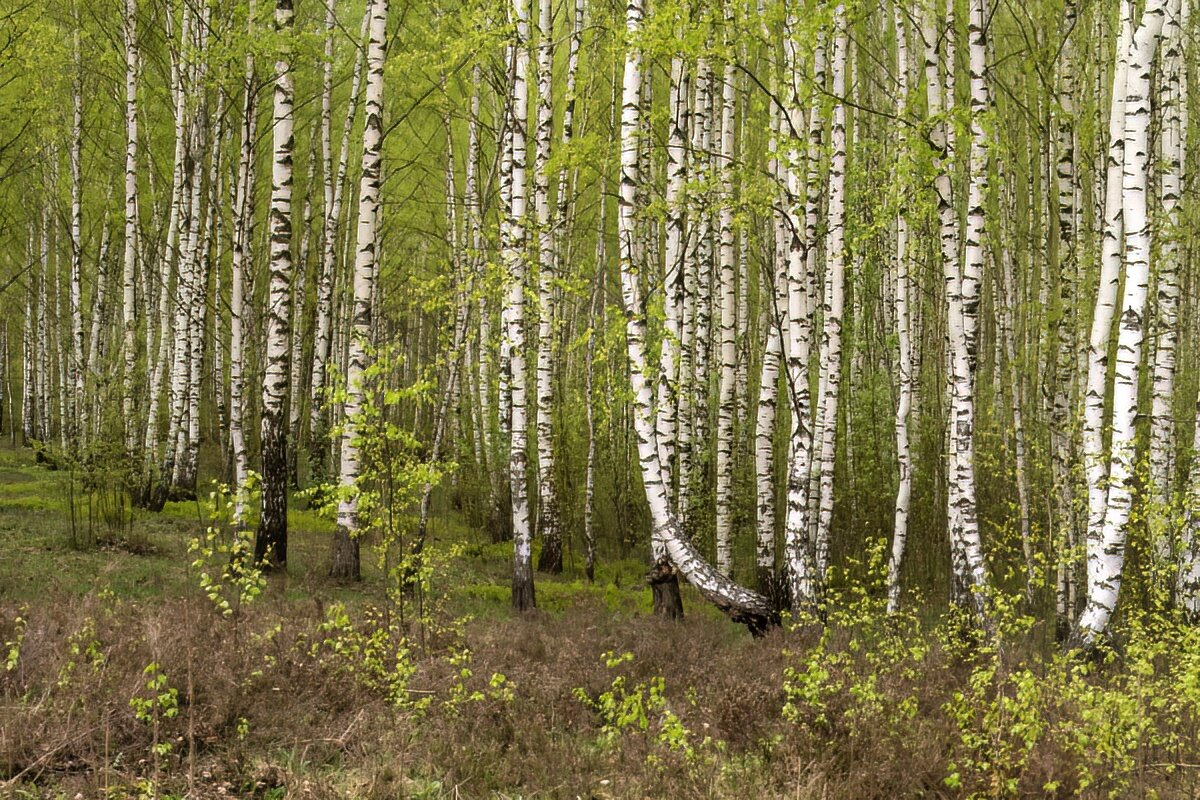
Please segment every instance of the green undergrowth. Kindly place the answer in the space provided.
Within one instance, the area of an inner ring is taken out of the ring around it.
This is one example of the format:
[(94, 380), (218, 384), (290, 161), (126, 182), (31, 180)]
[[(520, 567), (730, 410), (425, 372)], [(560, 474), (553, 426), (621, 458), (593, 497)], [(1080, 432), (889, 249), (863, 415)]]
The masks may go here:
[[(15, 557), (0, 559), (0, 600), (25, 602), (59, 596), (80, 597), (103, 590), (119, 597), (144, 600), (182, 596), (189, 585), (186, 572), (188, 542), (210, 522), (203, 495), (195, 501), (169, 501), (160, 513), (131, 510), (132, 524), (118, 536), (108, 537), (101, 522), (94, 521), (95, 539), (81, 546), (72, 532), (67, 472), (35, 464), (32, 451), (0, 447), (0, 547)], [(458, 514), (441, 512), (430, 521), (430, 547), (457, 548), (445, 581), (454, 613), (491, 619), (510, 616), (512, 543), (491, 543)], [(371, 537), (364, 537), (363, 583), (346, 586), (326, 579), (332, 523), (308, 507), (305, 497), (293, 496), (289, 505), (289, 561), (286, 574), (269, 576), (267, 594), (276, 602), (304, 603), (315, 598), (369, 603), (378, 592), (380, 569), (368, 552)], [(568, 548), (563, 575), (536, 575), (538, 604), (541, 612), (559, 613), (583, 600), (600, 602), (610, 613), (650, 614), (650, 595), (644, 583), (645, 562), (632, 556), (599, 562), (594, 584), (585, 580), (581, 557)], [(87, 527), (85, 501), (76, 487), (77, 529)], [(697, 605), (697, 614), (711, 612)]]

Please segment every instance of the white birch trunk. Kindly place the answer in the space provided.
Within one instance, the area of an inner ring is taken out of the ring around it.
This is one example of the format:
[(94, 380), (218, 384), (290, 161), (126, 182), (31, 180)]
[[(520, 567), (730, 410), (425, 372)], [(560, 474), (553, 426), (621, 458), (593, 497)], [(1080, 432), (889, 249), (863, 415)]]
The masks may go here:
[(1082, 444), (1088, 491), (1088, 520), (1086, 534), (1086, 580), (1089, 587), (1096, 583), (1101, 553), (1101, 539), (1109, 488), (1108, 467), (1104, 450), (1105, 401), (1109, 377), (1108, 354), (1120, 280), (1124, 231), (1122, 177), (1125, 148), (1125, 95), (1129, 51), (1132, 38), (1132, 3), (1128, 0), (1121, 0), (1120, 25), (1116, 48), (1116, 62), (1113, 73), (1111, 110), (1108, 129), (1109, 144), (1106, 168), (1103, 236), (1097, 301), (1093, 313), (1089, 343)]
[[(1183, 56), (1182, 0), (1168, 0), (1164, 29), (1158, 104), (1162, 114), (1159, 150), (1160, 207), (1163, 219), (1158, 261), (1156, 265), (1157, 282), (1156, 303), (1156, 345), (1154, 353), (1151, 397), (1150, 474), (1150, 497), (1156, 503), (1156, 514), (1165, 515), (1173, 498), (1175, 451), (1174, 397), (1178, 330), (1180, 240), (1179, 211), (1183, 166), (1181, 107), (1188, 99), (1181, 93), (1181, 76), (1185, 68)], [(1157, 545), (1161, 554), (1168, 555), (1172, 544), (1166, 533)]]
[(526, 167), (526, 134), (528, 115), (529, 29), (529, 0), (513, 0), (513, 14), (516, 28), (510, 124), (511, 132), (511, 207), (507, 247), (503, 255), (507, 273), (508, 299), (506, 305), (507, 316), (504, 346), (508, 354), (509, 376), (509, 474), (512, 508), (514, 563), (512, 598), (514, 608), (519, 611), (531, 610), (536, 604), (532, 571), (532, 534), (528, 501), (527, 473), (528, 461), (527, 383), (525, 349), (525, 287), (527, 271), (526, 235), (527, 213)]
[(716, 496), (716, 566), (723, 576), (731, 576), (732, 568), (733, 437), (736, 406), (735, 386), (736, 376), (736, 256), (733, 226), (733, 188), (732, 179), (735, 131), (734, 125), (735, 95), (734, 66), (730, 63), (725, 66), (722, 84), (722, 105), (718, 170), (720, 189), (718, 232), (719, 243), (720, 361), (719, 391), (715, 449)]
[(554, 284), (556, 279), (555, 234), (553, 226), (562, 220), (551, 220), (549, 164), (553, 123), (552, 90), (554, 55), (551, 0), (539, 0), (537, 56), (536, 65), (538, 92), (536, 115), (533, 191), (533, 201), (538, 241), (538, 319), (536, 377), (536, 428), (538, 503), (537, 533), (543, 540), (538, 566), (540, 570), (554, 574), (562, 572), (562, 546), (556, 490), (553, 434), (554, 322), (555, 315)]
[(71, 142), (69, 154), (71, 178), (71, 254), (69, 296), (70, 342), (67, 377), (70, 388), (67, 419), (63, 420), (67, 440), (76, 446), (81, 446), (88, 427), (88, 404), (84, 396), (84, 341), (81, 282), (82, 268), (82, 180), (81, 169), (83, 130), (83, 68), (79, 37), (80, 20), (76, 14), (73, 46), (76, 72), (73, 90), (73, 116)]
[(291, 0), (275, 0), (275, 33), (282, 40), (275, 64), (272, 129), (273, 162), (269, 225), (270, 248), (268, 302), (266, 317), (266, 347), (263, 377), (261, 436), (262, 482), (262, 514), (255, 546), (255, 561), (277, 567), (285, 567), (287, 559), (287, 412), (289, 370), (290, 288), (292, 277), (292, 212), (294, 92), (289, 39), (293, 34), (294, 14)]
[[(907, 544), (909, 508), (912, 490), (912, 458), (910, 444), (909, 427), (914, 389), (908, 241), (908, 220), (903, 207), (896, 216), (894, 266), (894, 309), (898, 351), (898, 399), (895, 417), (895, 434), (899, 477), (894, 507), (893, 535), (888, 564), (888, 612), (893, 613), (899, 610), (901, 587), (900, 572)], [(893, 23), (897, 44), (897, 92), (895, 108), (898, 118), (906, 113), (909, 97), (909, 70), (907, 25), (899, 1), (893, 1)], [(901, 130), (896, 136), (898, 148), (905, 148), (906, 134)], [(897, 159), (903, 161), (907, 156), (898, 151)]]
[(842, 99), (846, 93), (846, 68), (849, 48), (844, 4), (839, 3), (834, 12), (833, 50), (830, 66), (834, 103), (832, 111), (831, 144), (825, 253), (826, 267), (824, 292), (821, 379), (822, 392), (821, 405), (819, 468), (819, 496), (816, 534), (814, 540), (814, 564), (819, 593), (829, 566), (829, 543), (832, 526), (834, 475), (841, 367), (841, 345), (845, 292), (845, 258), (846, 108)]
[[(682, 320), (685, 288), (684, 284), (686, 251), (685, 211), (686, 153), (689, 110), (690, 79), (682, 55), (674, 55), (671, 63), (667, 146), (666, 187), (664, 310), (665, 322), (658, 385), (658, 412), (660, 459), (667, 471), (666, 481), (669, 491), (673, 489), (674, 467), (677, 463), (680, 396)], [(677, 499), (672, 490), (672, 500)]]
[(388, 0), (370, 0), (366, 12), (369, 17), (366, 69), (365, 113), (353, 280), (353, 308), (346, 366), (346, 383), (341, 441), (340, 482), (343, 492), (339, 499), (330, 576), (354, 581), (360, 579), (358, 502), (359, 458), (357, 425), (363, 406), (363, 374), (366, 367), (366, 351), (372, 332), (372, 297), (376, 270), (379, 263), (376, 243), (380, 203), (384, 73), (386, 55)]
[[(323, 203), (321, 264), (316, 295), (316, 315), (310, 410), (310, 431), (308, 452), (310, 476), (316, 483), (329, 473), (327, 462), (330, 445), (328, 438), (328, 412), (326, 405), (327, 372), (333, 349), (334, 292), (336, 284), (338, 240), (350, 150), (350, 137), (359, 102), (360, 87), (366, 48), (360, 47), (354, 63), (348, 106), (343, 123), (336, 177), (333, 173), (333, 153), (331, 140), (334, 42), (332, 32), (337, 23), (334, 0), (328, 0), (326, 10), (325, 67), (323, 73), (321, 124), (323, 179)], [(359, 41), (366, 40), (370, 14), (364, 14)]]
[(1153, 63), (1167, 12), (1164, 0), (1149, 0), (1130, 45), (1125, 87), (1123, 94), (1125, 117), (1122, 180), (1122, 214), (1125, 237), (1124, 286), (1117, 349), (1111, 425), (1112, 432), (1108, 494), (1098, 551), (1089, 550), (1089, 561), (1096, 565), (1089, 577), (1087, 605), (1077, 624), (1077, 637), (1086, 646), (1093, 646), (1104, 633), (1117, 603), (1122, 577), (1127, 529), (1132, 508), (1135, 421), (1138, 409), (1138, 388), (1146, 323), (1146, 305), (1150, 268), (1150, 234), (1147, 207), (1147, 181), (1149, 165), (1149, 127)]
[[(752, 631), (760, 632), (773, 623), (776, 617), (766, 598), (737, 585), (707, 564), (681, 533), (677, 519), (671, 512), (657, 441), (653, 391), (646, 374), (646, 321), (634, 254), (635, 230), (635, 211), (640, 180), (638, 165), (640, 114), (641, 59), (636, 47), (626, 49), (622, 87), (620, 186), (618, 201), (618, 237), (621, 281), (626, 321), (627, 348), (634, 401), (634, 418), (642, 478), (653, 521), (652, 552), (660, 569), (671, 564), (706, 598), (735, 620), (746, 624)], [(636, 40), (641, 27), (643, 12), (642, 0), (629, 0), (626, 13), (627, 31), (630, 40)]]
[[(137, 258), (138, 205), (137, 160), (138, 137), (137, 76), (139, 65), (137, 42), (137, 0), (126, 0), (123, 31), (125, 50), (125, 118), (126, 140), (124, 186), (124, 238), (122, 284), (123, 356), (123, 415), (126, 427), (125, 440), (126, 450), (133, 451), (139, 442), (133, 411), (137, 361), (136, 327), (137, 317), (135, 290)], [(150, 405), (155, 405), (156, 397), (151, 394)], [(146, 327), (151, 328), (152, 320), (146, 319)], [(152, 354), (147, 355), (148, 362)]]

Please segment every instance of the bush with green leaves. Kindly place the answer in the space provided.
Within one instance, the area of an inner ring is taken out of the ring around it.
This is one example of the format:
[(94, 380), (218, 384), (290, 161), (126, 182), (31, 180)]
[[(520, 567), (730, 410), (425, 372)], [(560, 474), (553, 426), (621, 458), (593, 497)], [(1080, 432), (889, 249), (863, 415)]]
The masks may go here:
[[(616, 674), (609, 688), (593, 697), (583, 688), (574, 688), (574, 695), (598, 715), (601, 727), (601, 741), (606, 745), (612, 745), (624, 734), (638, 734), (650, 737), (651, 741), (667, 750), (692, 757), (694, 750), (690, 741), (691, 733), (676, 714), (668, 707), (665, 695), (665, 680), (660, 676), (652, 676), (649, 680), (630, 686), (628, 676)], [(609, 650), (602, 657), (606, 667), (611, 670), (634, 660), (631, 652), (615, 653)]]
[(267, 582), (262, 569), (253, 559), (253, 527), (260, 490), (260, 479), (257, 473), (249, 472), (245, 484), (239, 488), (217, 483), (206, 499), (205, 508), (209, 523), (203, 534), (190, 540), (188, 551), (193, 558), (190, 566), (196, 573), (200, 589), (224, 617), (237, 618), (244, 607), (260, 596)]

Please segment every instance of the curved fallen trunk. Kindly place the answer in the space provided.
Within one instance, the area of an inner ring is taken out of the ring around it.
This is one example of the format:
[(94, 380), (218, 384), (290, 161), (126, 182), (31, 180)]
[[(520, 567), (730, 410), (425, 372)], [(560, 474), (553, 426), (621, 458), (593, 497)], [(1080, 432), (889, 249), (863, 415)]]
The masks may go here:
[[(736, 622), (746, 625), (754, 636), (779, 623), (779, 614), (766, 597), (743, 587), (721, 574), (706, 561), (682, 533), (678, 519), (671, 510), (657, 438), (654, 396), (646, 374), (646, 320), (634, 257), (636, 197), (639, 186), (638, 146), (637, 135), (640, 123), (641, 56), (633, 47), (625, 55), (620, 130), (620, 185), (618, 201), (618, 233), (621, 283), (624, 305), (631, 386), (634, 397), (634, 421), (643, 483), (653, 522), (652, 545), (657, 581), (670, 580), (667, 561), (710, 602)], [(643, 15), (643, 0), (628, 0), (626, 18), (629, 41), (636, 41)]]

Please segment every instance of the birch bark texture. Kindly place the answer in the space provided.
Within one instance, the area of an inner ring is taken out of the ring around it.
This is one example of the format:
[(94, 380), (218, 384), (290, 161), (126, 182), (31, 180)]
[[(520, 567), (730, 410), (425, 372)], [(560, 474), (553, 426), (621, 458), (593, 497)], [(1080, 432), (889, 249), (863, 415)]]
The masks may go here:
[(262, 513), (255, 545), (255, 561), (278, 568), (285, 567), (287, 560), (287, 455), (288, 445), (287, 414), (290, 347), (289, 343), (292, 270), (292, 207), (294, 136), (294, 93), (290, 40), (294, 23), (293, 0), (276, 0), (274, 16), (275, 32), (284, 39), (274, 67), (272, 135), (273, 151), (271, 196), (269, 214), (269, 285), (266, 321), (266, 344), (261, 427)]
[(360, 527), (358, 498), (360, 473), (358, 430), (364, 403), (363, 375), (367, 365), (367, 351), (372, 331), (373, 293), (378, 265), (377, 241), (382, 173), (381, 156), (383, 133), (384, 72), (387, 44), (388, 0), (371, 0), (367, 9), (369, 17), (366, 68), (365, 112), (353, 280), (353, 300), (343, 408), (344, 420), (341, 440), (340, 489), (336, 528), (333, 540), (330, 576), (344, 580), (358, 580), (361, 576), (358, 535)]
[(1150, 151), (1151, 80), (1155, 55), (1167, 14), (1164, 0), (1148, 0), (1129, 46), (1125, 89), (1120, 97), (1124, 105), (1124, 157), (1121, 178), (1122, 211), (1125, 245), (1123, 262), (1124, 284), (1115, 363), (1111, 421), (1111, 452), (1108, 470), (1109, 484), (1099, 542), (1089, 541), (1088, 560), (1096, 566), (1089, 574), (1086, 606), (1077, 624), (1076, 637), (1086, 646), (1092, 646), (1105, 632), (1119, 597), (1129, 521), (1133, 503), (1132, 484), (1134, 473), (1134, 425), (1138, 410), (1138, 392), (1145, 329), (1151, 254), (1147, 191)]

